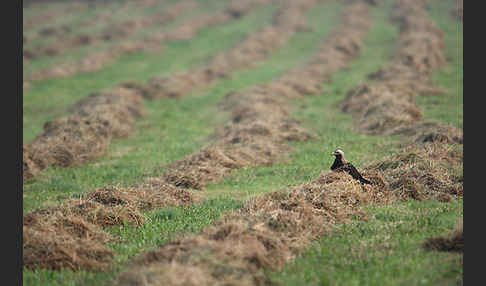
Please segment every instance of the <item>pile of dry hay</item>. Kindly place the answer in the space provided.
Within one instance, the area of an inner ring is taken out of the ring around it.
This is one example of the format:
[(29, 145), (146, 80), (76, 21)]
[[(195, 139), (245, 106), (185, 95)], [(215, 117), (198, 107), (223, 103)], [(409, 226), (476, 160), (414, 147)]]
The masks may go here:
[(461, 179), (456, 178), (448, 166), (460, 168), (463, 154), (451, 151), (458, 145), (445, 143), (428, 142), (415, 144), (403, 149), (400, 153), (386, 157), (367, 166), (362, 173), (375, 184), (364, 186), (345, 173), (322, 172), (318, 178), (310, 182), (285, 190), (270, 193), (253, 198), (238, 211), (227, 214), (211, 226), (203, 228), (200, 234), (189, 234), (174, 240), (156, 250), (140, 254), (133, 259), (129, 269), (121, 274), (114, 283), (118, 285), (158, 285), (162, 282), (166, 285), (262, 285), (269, 282), (262, 269), (278, 270), (286, 263), (290, 261), (314, 239), (330, 230), (334, 224), (346, 222), (352, 215), (367, 216), (361, 209), (364, 205), (378, 203), (388, 203), (395, 200), (426, 199), (450, 200), (463, 195)]
[(76, 165), (86, 161), (104, 152), (109, 142), (112, 138), (128, 136), (133, 130), (135, 120), (141, 117), (143, 112), (143, 98), (141, 93), (134, 89), (119, 86), (112, 89), (95, 93), (81, 100), (70, 109), (71, 115), (54, 119), (45, 123), (43, 133), (39, 135), (29, 144), (23, 146), (23, 173), (24, 179), (33, 177), (49, 166), (55, 166), (66, 167)]
[(290, 117), (290, 100), (308, 94), (315, 94), (319, 92), (319, 84), (333, 73), (342, 68), (353, 58), (358, 54), (361, 44), (360, 39), (369, 28), (368, 7), (362, 3), (357, 3), (345, 8), (339, 25), (326, 40), (317, 54), (309, 61), (303, 65), (288, 71), (270, 83), (262, 84), (240, 92), (231, 92), (222, 100), (221, 107), (226, 111), (231, 112), (232, 121), (216, 132), (215, 136), (216, 140), (209, 146), (198, 152), (187, 156), (181, 160), (173, 163), (166, 175), (166, 180), (174, 185), (186, 188), (201, 189), (207, 184), (221, 178), (234, 169), (251, 166), (270, 164), (280, 155), (289, 150), (287, 143), (291, 141), (300, 141), (309, 140), (313, 135), (301, 127), (298, 121)]
[(104, 244), (113, 240), (108, 233), (103, 231), (103, 227), (113, 225), (122, 225), (127, 224), (140, 225), (144, 224), (144, 216), (139, 211), (172, 205), (188, 205), (193, 203), (193, 198), (187, 191), (177, 188), (158, 179), (152, 179), (145, 183), (131, 187), (124, 188), (117, 186), (98, 188), (78, 199), (71, 199), (63, 202), (59, 205), (37, 210), (23, 216), (23, 263), (26, 268), (43, 268), (60, 270), (62, 268), (97, 270), (107, 269), (110, 265), (114, 256), (113, 251)]
[[(80, 61), (73, 63), (68, 63), (57, 65), (51, 68), (45, 69), (29, 76), (24, 80), (41, 80), (49, 78), (67, 76), (79, 72), (85, 72), (98, 70), (108, 63), (125, 54), (139, 51), (156, 50), (160, 50), (163, 42), (176, 39), (190, 39), (194, 37), (197, 31), (209, 26), (219, 25), (240, 17), (250, 12), (261, 4), (266, 3), (273, 0), (249, 0), (245, 1), (237, 0), (232, 0), (228, 8), (223, 11), (219, 11), (196, 18), (192, 18), (176, 27), (174, 31), (154, 33), (149, 35), (145, 39), (137, 40), (123, 41), (107, 50), (97, 51), (85, 57)], [(194, 2), (183, 2), (175, 4), (174, 8), (166, 11), (161, 15), (156, 16), (152, 21), (166, 21), (166, 18), (174, 17), (186, 10), (192, 7)], [(128, 26), (145, 26), (127, 23)], [(114, 37), (107, 36), (110, 40)], [(106, 38), (106, 34), (102, 39)]]
[(423, 245), (425, 249), (430, 250), (452, 252), (464, 252), (464, 243), (463, 224), (464, 223), (460, 222), (453, 231), (449, 234), (445, 236), (430, 237)]
[[(207, 65), (190, 70), (177, 73), (167, 76), (152, 78), (149, 82), (150, 87), (155, 91), (152, 94), (156, 97), (177, 97), (186, 95), (196, 88), (207, 85), (220, 78), (230, 76), (234, 70), (248, 67), (255, 63), (264, 59), (272, 52), (286, 43), (292, 35), (306, 27), (305, 20), (305, 12), (309, 10), (315, 4), (316, 0), (306, 0), (302, 1), (286, 1), (276, 12), (272, 25), (263, 28), (248, 37), (227, 52), (221, 54), (212, 59)], [(251, 7), (256, 4), (250, 2), (252, 6), (244, 5), (241, 7)], [(264, 4), (270, 0), (261, 0)], [(233, 7), (232, 14), (235, 14)]]
[(442, 89), (435, 87), (430, 78), (430, 74), (441, 66), (446, 61), (443, 52), (444, 45), (442, 32), (429, 17), (425, 9), (425, 1), (420, 0), (412, 1), (399, 0), (395, 5), (392, 19), (399, 24), (400, 30), (397, 53), (393, 61), (389, 64), (376, 72), (369, 75), (370, 82), (362, 83), (350, 91), (342, 104), (342, 111), (353, 113), (353, 118), (360, 131), (364, 133), (386, 135), (401, 134), (416, 137), (416, 140), (428, 141), (433, 140), (462, 142), (462, 132), (451, 126), (447, 126), (434, 122), (425, 122), (422, 113), (415, 102), (415, 97), (420, 94), (432, 94), (445, 93)]

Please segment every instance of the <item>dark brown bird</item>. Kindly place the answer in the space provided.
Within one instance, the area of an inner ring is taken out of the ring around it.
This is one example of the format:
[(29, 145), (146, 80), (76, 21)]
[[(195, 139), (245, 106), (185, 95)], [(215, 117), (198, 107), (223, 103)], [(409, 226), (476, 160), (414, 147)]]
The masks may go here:
[(349, 174), (355, 179), (359, 180), (362, 184), (372, 184), (372, 182), (362, 177), (362, 176), (358, 171), (351, 163), (346, 161), (344, 157), (344, 153), (342, 150), (338, 149), (332, 153), (336, 158), (330, 169), (337, 172), (345, 171)]

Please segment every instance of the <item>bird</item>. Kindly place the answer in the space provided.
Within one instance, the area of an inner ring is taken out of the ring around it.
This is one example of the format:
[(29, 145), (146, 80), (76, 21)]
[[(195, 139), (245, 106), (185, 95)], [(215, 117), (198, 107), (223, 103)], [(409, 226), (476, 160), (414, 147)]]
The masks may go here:
[(333, 171), (338, 172), (345, 171), (349, 174), (355, 179), (360, 181), (362, 185), (363, 184), (372, 184), (372, 182), (364, 178), (358, 171), (351, 163), (346, 161), (344, 157), (344, 153), (341, 149), (337, 149), (331, 154), (336, 157), (334, 161), (334, 162), (330, 168)]

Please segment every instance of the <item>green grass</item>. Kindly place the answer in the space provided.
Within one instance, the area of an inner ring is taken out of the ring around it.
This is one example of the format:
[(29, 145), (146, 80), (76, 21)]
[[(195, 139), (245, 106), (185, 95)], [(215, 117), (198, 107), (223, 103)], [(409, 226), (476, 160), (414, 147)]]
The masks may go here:
[(69, 77), (39, 81), (33, 82), (31, 87), (23, 93), (23, 137), (24, 143), (28, 143), (34, 139), (35, 135), (41, 132), (43, 124), (50, 119), (67, 114), (65, 109), (77, 101), (93, 92), (112, 87), (125, 80), (131, 80), (143, 82), (154, 76), (170, 73), (205, 63), (211, 57), (233, 46), (246, 35), (268, 23), (272, 17), (275, 7), (271, 5), (267, 5), (239, 20), (230, 22), (225, 25), (202, 29), (194, 39), (171, 42), (162, 50), (158, 52), (140, 52), (120, 57), (116, 62), (106, 66), (100, 71), (89, 73), (78, 73)]
[(91, 285), (111, 285), (111, 280), (121, 271), (127, 267), (125, 262), (134, 255), (140, 252), (152, 249), (174, 238), (174, 234), (191, 232), (198, 233), (203, 226), (211, 224), (215, 220), (223, 213), (240, 207), (241, 202), (227, 198), (221, 198), (219, 199), (209, 200), (205, 201), (198, 205), (186, 207), (170, 207), (148, 212), (146, 214), (146, 223), (140, 227), (128, 226), (115, 226), (108, 229), (108, 230), (118, 242), (110, 243), (110, 247), (116, 252), (114, 267), (110, 271), (104, 272), (94, 272), (82, 271), (74, 272), (68, 269), (57, 271), (38, 269), (32, 271), (28, 270), (24, 270), (23, 275), (24, 285), (54, 285), (58, 286)]
[(322, 85), (324, 91), (320, 94), (295, 100), (293, 116), (300, 120), (305, 127), (317, 133), (318, 138), (307, 142), (292, 143), (293, 151), (289, 154), (270, 166), (251, 167), (233, 171), (229, 176), (220, 181), (207, 187), (207, 197), (216, 197), (222, 193), (230, 193), (242, 199), (287, 186), (311, 180), (317, 176), (322, 170), (328, 170), (335, 158), (330, 154), (337, 148), (344, 150), (348, 159), (359, 167), (365, 163), (396, 151), (394, 147), (398, 141), (399, 137), (384, 137), (364, 135), (353, 129), (351, 115), (343, 113), (338, 106), (348, 90), (366, 79), (367, 74), (375, 71), (392, 56), (398, 31), (396, 27), (388, 24), (388, 17), (391, 4), (389, 0), (384, 7), (373, 8), (372, 12), (373, 22), (370, 31), (364, 40), (364, 44), (360, 57), (353, 61), (350, 67), (334, 74), (328, 82)]
[(287, 69), (307, 59), (311, 53), (317, 49), (324, 36), (330, 29), (334, 20), (332, 16), (341, 6), (340, 4), (320, 4), (310, 14), (310, 19), (315, 30), (311, 32), (300, 33), (291, 39), (287, 45), (278, 50), (267, 60), (252, 68), (237, 72), (229, 79), (219, 81), (208, 89), (196, 91), (194, 95), (176, 99), (165, 99), (146, 102), (145, 106), (149, 112), (136, 126), (137, 132), (128, 138), (115, 140), (110, 145), (107, 153), (91, 162), (78, 167), (66, 168), (48, 168), (43, 173), (31, 180), (24, 182), (24, 212), (41, 206), (48, 202), (58, 202), (85, 192), (94, 188), (118, 183), (127, 185), (140, 181), (145, 177), (159, 175), (162, 171), (161, 167), (199, 149), (209, 142), (207, 138), (214, 130), (215, 126), (222, 126), (227, 119), (227, 115), (216, 109), (216, 104), (229, 92), (270, 80)]
[(452, 125), (458, 128), (463, 128), (463, 80), (464, 76), (463, 69), (463, 23), (453, 18), (450, 14), (450, 9), (456, 5), (456, 1), (451, 0), (445, 1), (431, 1), (428, 6), (428, 12), (439, 28), (443, 31), (445, 48), (444, 53), (448, 61), (443, 68), (433, 74), (432, 78), (438, 85), (443, 87), (448, 91), (447, 94), (423, 96), (419, 97), (417, 102), (423, 109), (425, 118), (438, 120)]
[(329, 235), (325, 235), (295, 260), (293, 264), (287, 265), (282, 271), (270, 274), (278, 285), (422, 285), (455, 285), (462, 284), (462, 267), (459, 254), (424, 250), (422, 246), (428, 237), (447, 235), (454, 229), (458, 221), (463, 219), (463, 199), (447, 203), (442, 203), (435, 201), (411, 201), (382, 206), (372, 206), (366, 208), (370, 218), (365, 222), (355, 218), (348, 224), (338, 225)]

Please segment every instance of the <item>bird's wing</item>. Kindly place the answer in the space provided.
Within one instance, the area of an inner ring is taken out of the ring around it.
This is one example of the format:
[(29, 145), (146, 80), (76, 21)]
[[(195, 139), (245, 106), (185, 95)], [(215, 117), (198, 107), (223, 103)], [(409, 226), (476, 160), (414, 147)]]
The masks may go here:
[(347, 163), (346, 166), (346, 170), (352, 177), (356, 179), (360, 179), (362, 177), (361, 175), (355, 167), (351, 163)]
[(335, 159), (331, 167), (330, 168), (331, 170), (335, 170), (339, 168), (339, 166), (340, 168), (339, 163), (337, 159)]

